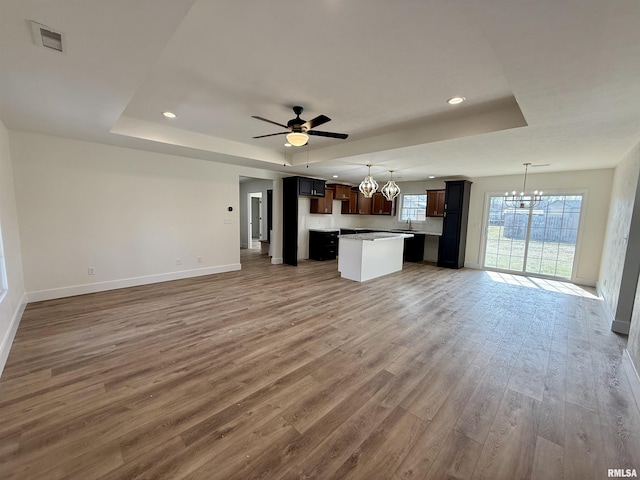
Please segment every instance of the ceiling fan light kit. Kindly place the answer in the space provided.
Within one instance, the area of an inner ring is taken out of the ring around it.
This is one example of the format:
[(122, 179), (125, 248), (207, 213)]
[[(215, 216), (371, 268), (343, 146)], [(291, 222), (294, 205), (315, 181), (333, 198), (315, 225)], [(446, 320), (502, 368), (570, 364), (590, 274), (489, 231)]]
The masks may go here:
[(288, 143), (294, 146), (303, 146), (307, 144), (309, 137), (306, 133), (298, 132), (292, 132), (286, 135)]
[(368, 164), (368, 174), (359, 185), (359, 191), (367, 198), (372, 198), (374, 194), (378, 189), (378, 184), (373, 178), (370, 173), (370, 169), (372, 165)]
[(253, 137), (254, 139), (280, 135), (286, 135), (287, 141), (293, 146), (303, 146), (307, 144), (310, 135), (342, 139), (346, 139), (348, 134), (313, 130), (314, 128), (332, 120), (324, 115), (320, 115), (309, 121), (306, 121), (300, 118), (300, 114), (304, 111), (302, 106), (296, 106), (292, 108), (297, 117), (289, 120), (286, 125), (258, 116), (251, 117), (269, 123), (277, 125), (287, 130), (287, 131)]
[(391, 201), (397, 197), (400, 193), (400, 189), (397, 185), (393, 180), (393, 170), (390, 171), (391, 176), (390, 180), (382, 187), (381, 192), (385, 198), (389, 201)]

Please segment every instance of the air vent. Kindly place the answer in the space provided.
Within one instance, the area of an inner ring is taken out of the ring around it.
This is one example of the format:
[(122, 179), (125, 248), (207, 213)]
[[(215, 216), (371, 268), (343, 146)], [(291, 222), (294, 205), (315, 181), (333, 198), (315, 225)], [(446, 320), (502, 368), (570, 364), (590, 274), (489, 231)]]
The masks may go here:
[(32, 21), (30, 22), (33, 36), (33, 40), (36, 45), (64, 53), (65, 51), (65, 39), (63, 34), (55, 31), (44, 25)]

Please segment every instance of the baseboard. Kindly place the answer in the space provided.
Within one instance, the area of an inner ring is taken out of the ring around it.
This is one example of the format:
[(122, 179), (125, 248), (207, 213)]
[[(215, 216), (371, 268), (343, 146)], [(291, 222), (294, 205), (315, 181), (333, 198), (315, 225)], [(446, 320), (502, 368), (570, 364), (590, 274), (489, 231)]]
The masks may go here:
[(45, 290), (36, 291), (27, 293), (27, 298), (29, 302), (49, 300), (105, 291), (163, 282), (234, 271), (242, 269), (240, 263), (174, 272), (162, 274), (138, 277), (74, 286)]
[(7, 361), (12, 344), (18, 329), (19, 324), (27, 304), (27, 295), (24, 294), (17, 309), (16, 310), (13, 316), (8, 330), (0, 345), (0, 376), (1, 376)]
[(476, 269), (483, 269), (483, 268), (480, 264), (473, 262), (465, 262), (464, 265), (465, 268)]
[(631, 386), (631, 390), (637, 407), (640, 412), (640, 376), (627, 349), (624, 349), (623, 354), (623, 359), (622, 363), (623, 367), (628, 379)]
[(283, 264), (283, 258), (281, 257), (272, 257), (271, 260), (271, 264), (277, 265), (278, 264)]
[(613, 320), (611, 330), (614, 332), (626, 335), (628, 335), (630, 330), (630, 322), (626, 322), (617, 320)]
[(597, 291), (597, 282), (594, 280), (585, 278), (577, 277), (571, 282), (577, 285), (593, 287), (596, 287), (596, 293)]

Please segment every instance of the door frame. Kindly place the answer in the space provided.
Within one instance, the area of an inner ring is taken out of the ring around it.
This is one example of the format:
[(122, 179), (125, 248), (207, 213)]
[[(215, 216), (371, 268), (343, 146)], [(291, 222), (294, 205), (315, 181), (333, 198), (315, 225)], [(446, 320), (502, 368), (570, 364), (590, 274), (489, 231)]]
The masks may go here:
[[(552, 196), (556, 195), (561, 196), (582, 195), (582, 201), (579, 219), (579, 223), (574, 255), (571, 278), (567, 279), (541, 274), (536, 274), (525, 272), (517, 272), (510, 270), (501, 269), (485, 266), (486, 247), (487, 241), (490, 204), (490, 198), (497, 196), (504, 197), (504, 192), (485, 192), (482, 219), (482, 229), (479, 256), (479, 262), (481, 269), (485, 270), (517, 275), (521, 275), (560, 281), (568, 281), (575, 283), (577, 276), (577, 265), (580, 254), (584, 228), (583, 228), (588, 202), (588, 190), (584, 189), (554, 189), (543, 192), (543, 196)], [(526, 268), (526, 255), (523, 263)], [(530, 226), (531, 219), (528, 221)]]
[(248, 205), (247, 212), (247, 244), (249, 249), (251, 249), (253, 240), (252, 233), (253, 205), (252, 198), (259, 198), (260, 200), (258, 205), (259, 227), (259, 240), (262, 240), (262, 226), (262, 191), (259, 192), (248, 192), (247, 205)]

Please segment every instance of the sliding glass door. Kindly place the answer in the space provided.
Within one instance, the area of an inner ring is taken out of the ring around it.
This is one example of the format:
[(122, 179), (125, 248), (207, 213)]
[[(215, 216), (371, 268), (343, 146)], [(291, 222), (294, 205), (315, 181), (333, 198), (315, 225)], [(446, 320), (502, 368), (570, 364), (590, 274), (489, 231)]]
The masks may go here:
[(489, 213), (487, 217), (484, 267), (522, 273), (526, 273), (567, 279), (571, 279), (577, 241), (582, 200), (582, 195), (544, 195), (540, 204), (531, 208), (510, 208), (505, 205), (502, 196), (490, 196), (489, 201)]

